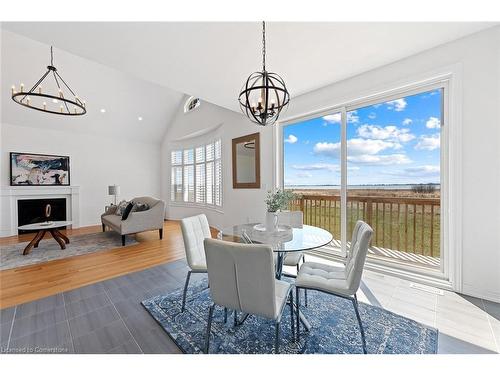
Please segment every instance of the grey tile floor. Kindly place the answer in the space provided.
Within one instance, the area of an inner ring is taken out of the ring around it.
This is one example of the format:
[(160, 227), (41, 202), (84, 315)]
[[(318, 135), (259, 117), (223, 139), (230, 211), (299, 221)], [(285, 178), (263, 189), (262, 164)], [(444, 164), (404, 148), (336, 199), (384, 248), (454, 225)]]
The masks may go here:
[[(186, 261), (180, 260), (52, 296), (6, 309), (0, 310), (1, 353), (181, 353), (176, 345), (151, 317), (139, 303), (144, 299), (182, 287), (187, 270)], [(382, 307), (439, 329), (438, 348), (439, 353), (490, 353), (499, 352), (500, 334), (500, 304), (447, 292), (440, 295), (412, 288), (407, 281), (369, 271), (365, 271), (358, 296), (361, 301)]]

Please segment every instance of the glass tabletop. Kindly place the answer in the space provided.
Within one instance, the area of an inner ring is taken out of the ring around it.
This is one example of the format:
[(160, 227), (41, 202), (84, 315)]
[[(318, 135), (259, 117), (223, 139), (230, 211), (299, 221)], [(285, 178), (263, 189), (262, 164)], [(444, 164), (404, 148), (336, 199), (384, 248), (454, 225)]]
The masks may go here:
[(313, 226), (305, 225), (295, 228), (282, 226), (281, 230), (277, 232), (270, 232), (262, 230), (262, 224), (254, 223), (237, 225), (219, 230), (218, 238), (222, 240), (241, 243), (258, 243), (271, 245), (274, 252), (289, 252), (310, 250), (324, 246), (330, 243), (333, 239), (332, 234), (324, 229)]

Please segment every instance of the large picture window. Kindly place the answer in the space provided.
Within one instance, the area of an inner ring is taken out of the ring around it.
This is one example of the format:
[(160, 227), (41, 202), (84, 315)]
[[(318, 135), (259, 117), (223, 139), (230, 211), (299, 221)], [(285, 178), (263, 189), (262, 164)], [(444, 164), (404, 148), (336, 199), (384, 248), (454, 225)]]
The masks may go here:
[(304, 223), (325, 228), (333, 234), (334, 240), (326, 252), (346, 255), (350, 245), (350, 236), (357, 220), (363, 220), (372, 226), (374, 233), (369, 251), (369, 257), (385, 262), (389, 261), (434, 271), (442, 270), (443, 251), (441, 237), (442, 220), (441, 216), (442, 166), (442, 133), (446, 118), (445, 85), (441, 83), (368, 102), (357, 103), (333, 109), (319, 116), (288, 124), (283, 127), (283, 187), (299, 194), (297, 199), (290, 208), (304, 212)]
[(171, 152), (171, 201), (221, 207), (222, 205), (222, 172), (221, 149), (221, 139), (215, 141), (207, 144), (189, 148), (175, 150)]

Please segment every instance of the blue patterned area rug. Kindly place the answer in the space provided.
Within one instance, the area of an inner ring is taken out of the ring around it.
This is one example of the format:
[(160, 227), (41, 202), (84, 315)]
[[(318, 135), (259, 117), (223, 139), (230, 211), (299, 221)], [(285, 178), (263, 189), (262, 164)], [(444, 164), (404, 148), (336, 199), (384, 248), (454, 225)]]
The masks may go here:
[[(308, 307), (302, 306), (302, 310), (313, 327), (308, 333), (301, 326), (300, 339), (294, 342), (291, 335), (289, 306), (285, 308), (281, 326), (280, 353), (296, 354), (307, 353), (344, 353), (351, 354), (362, 353), (361, 338), (354, 310), (351, 301), (314, 291), (308, 291)], [(203, 353), (209, 308), (211, 301), (206, 280), (194, 284), (189, 289), (185, 312), (181, 314), (182, 288), (167, 295), (157, 296), (141, 302), (145, 308), (185, 353)], [(426, 326), (378, 307), (360, 303), (360, 313), (366, 336), (367, 351), (371, 354), (434, 354), (437, 350), (437, 330)], [(232, 314), (229, 315), (228, 322), (224, 323), (224, 313), (222, 308), (216, 307), (214, 314), (210, 344), (210, 353), (241, 354), (261, 354), (274, 352), (274, 325), (271, 321), (250, 315), (242, 325), (234, 327)]]

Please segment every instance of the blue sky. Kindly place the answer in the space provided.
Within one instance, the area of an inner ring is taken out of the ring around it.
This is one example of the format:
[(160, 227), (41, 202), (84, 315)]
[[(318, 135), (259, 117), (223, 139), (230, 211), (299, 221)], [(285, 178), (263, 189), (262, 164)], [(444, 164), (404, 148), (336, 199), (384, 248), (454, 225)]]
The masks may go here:
[[(347, 137), (348, 147), (348, 185), (376, 184), (440, 183), (440, 146), (441, 106), (442, 94), (440, 89), (358, 109), (348, 113)], [(340, 185), (340, 114), (333, 114), (284, 127), (285, 147), (284, 172), (285, 185)]]

